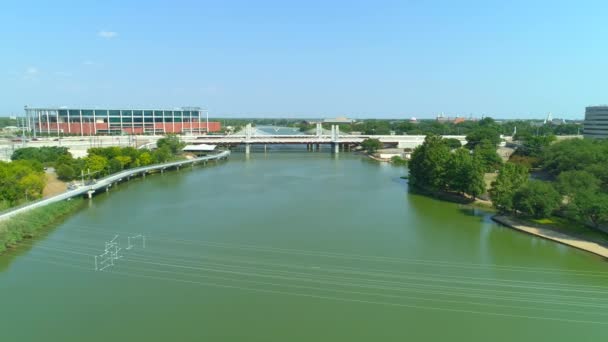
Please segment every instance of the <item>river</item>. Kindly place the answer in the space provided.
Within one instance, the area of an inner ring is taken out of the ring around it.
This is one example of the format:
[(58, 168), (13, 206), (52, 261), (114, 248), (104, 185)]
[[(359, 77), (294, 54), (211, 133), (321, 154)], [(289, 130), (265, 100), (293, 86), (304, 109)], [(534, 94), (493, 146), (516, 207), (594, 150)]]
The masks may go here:
[[(406, 181), (399, 178), (406, 170), (345, 153), (336, 156), (326, 152), (271, 150), (267, 153), (233, 154), (229, 161), (132, 180), (90, 200), (86, 206), (47, 234), (0, 258), (0, 331), (5, 341), (390, 341), (421, 340), (512, 341), (546, 340), (559, 341), (602, 340), (608, 331), (608, 263), (598, 257), (497, 225), (486, 212), (409, 193)], [(117, 235), (121, 249), (113, 266), (96, 272), (93, 255), (103, 254), (105, 243)], [(129, 236), (132, 248), (126, 249)]]

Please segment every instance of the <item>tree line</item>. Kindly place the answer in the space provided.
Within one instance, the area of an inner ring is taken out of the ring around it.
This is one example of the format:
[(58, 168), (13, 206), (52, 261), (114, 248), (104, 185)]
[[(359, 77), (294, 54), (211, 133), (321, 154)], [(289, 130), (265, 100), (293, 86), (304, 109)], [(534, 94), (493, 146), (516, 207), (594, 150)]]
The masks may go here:
[[(434, 191), (446, 191), (476, 197), (485, 192), (484, 173), (497, 172), (496, 178), (491, 184), (488, 193), (494, 207), (501, 213), (537, 218), (545, 218), (556, 215), (597, 227), (608, 223), (608, 150), (608, 140), (576, 139), (557, 141), (553, 135), (538, 136), (534, 135), (521, 135), (521, 145), (504, 165), (496, 153), (496, 128), (492, 122), (487, 122), (485, 127), (481, 126), (467, 135), (467, 144), (462, 148), (454, 148), (448, 145), (445, 139), (435, 135), (427, 136), (424, 143), (415, 149), (409, 163), (410, 173), (409, 178), (412, 185)], [(531, 174), (531, 167), (536, 171)]]
[(438, 135), (431, 134), (426, 136), (424, 143), (413, 151), (409, 165), (409, 174), (410, 184), (428, 190), (435, 191), (452, 192), (475, 198), (485, 193), (486, 189), (484, 177), (485, 173), (496, 171), (503, 164), (495, 149), (500, 142), (500, 127), (491, 117), (479, 121), (477, 127), (469, 132), (466, 137), (467, 142), (465, 146), (461, 146), (460, 141), (453, 139), (445, 139)]
[(535, 162), (537, 167), (550, 181), (545, 181), (529, 179), (527, 165), (516, 158), (513, 162), (508, 163), (501, 169), (493, 187), (491, 193), (494, 204), (500, 212), (524, 215), (540, 218), (557, 215), (597, 227), (608, 223), (608, 154), (608, 141), (591, 139), (573, 139), (555, 142), (549, 137), (533, 151), (524, 151), (523, 154), (532, 154), (537, 158)]
[[(391, 120), (375, 119), (361, 120), (351, 123), (342, 123), (338, 124), (341, 132), (347, 133), (355, 131), (368, 135), (389, 135), (392, 131), (396, 134), (421, 135), (433, 134), (440, 135), (467, 135), (478, 130), (479, 127), (487, 127), (489, 122), (493, 125), (492, 130), (497, 130), (498, 134), (508, 135), (511, 136), (516, 129), (517, 133), (514, 138), (519, 139), (530, 136), (559, 135), (574, 135), (579, 133), (580, 125), (572, 123), (566, 123), (557, 125), (551, 124), (544, 124), (529, 120), (522, 120), (506, 121), (498, 123), (491, 118), (487, 117), (480, 120), (469, 120), (461, 122), (445, 122), (434, 120), (420, 120), (416, 122), (411, 122), (408, 120)], [(314, 132), (315, 125), (307, 121), (293, 121), (291, 122), (281, 122), (286, 125), (299, 127), (300, 131), (308, 133)], [(329, 130), (334, 123), (324, 123), (323, 128)]]
[(15, 150), (11, 157), (12, 163), (0, 162), (0, 208), (8, 208), (19, 204), (25, 201), (40, 198), (46, 184), (44, 167), (54, 167), (59, 179), (69, 181), (80, 178), (84, 176), (98, 178), (126, 169), (158, 163), (166, 162), (177, 158), (185, 144), (176, 135), (170, 135), (157, 141), (157, 149), (151, 151), (138, 149), (131, 147), (96, 147), (88, 149), (88, 156), (81, 158), (74, 158), (66, 147), (31, 147)]
[(46, 180), (42, 164), (36, 161), (30, 160), (20, 160), (12, 162), (0, 162), (0, 209), (4, 209), (18, 205), (25, 201), (37, 199), (41, 197), (46, 184)]

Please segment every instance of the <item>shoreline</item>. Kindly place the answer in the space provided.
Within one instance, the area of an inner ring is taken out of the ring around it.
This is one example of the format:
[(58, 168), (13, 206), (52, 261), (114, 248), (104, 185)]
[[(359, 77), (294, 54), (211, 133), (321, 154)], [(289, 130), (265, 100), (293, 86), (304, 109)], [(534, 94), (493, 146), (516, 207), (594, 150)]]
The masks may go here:
[[(494, 221), (502, 225), (518, 231), (546, 239), (602, 257), (608, 260), (608, 244), (567, 234), (555, 228), (543, 227), (516, 217), (496, 214), (490, 218)], [(441, 192), (434, 192), (414, 187), (414, 192), (421, 195), (430, 197), (438, 200), (476, 207), (483, 210), (494, 211), (490, 204), (483, 200), (470, 201), (470, 199), (456, 194)]]
[(75, 212), (83, 207), (85, 201), (78, 199), (70, 199), (52, 203), (43, 207), (36, 208), (28, 212), (21, 213), (6, 220), (0, 222), (0, 256), (9, 251), (19, 247), (22, 241), (32, 239), (40, 235), (47, 233), (50, 229), (66, 219)]
[[(49, 197), (37, 202), (31, 203), (28, 206), (42, 202), (47, 202), (42, 205), (32, 207), (27, 210), (22, 210), (25, 208), (15, 208), (15, 210), (2, 214), (6, 217), (0, 219), (0, 256), (9, 250), (13, 250), (19, 246), (21, 241), (33, 238), (48, 231), (52, 227), (66, 218), (81, 207), (85, 201), (79, 199), (79, 193), (73, 196), (65, 197), (66, 192), (58, 195)], [(146, 170), (142, 174), (145, 179), (145, 173), (163, 173), (164, 167), (168, 168), (174, 163), (178, 163), (177, 170), (181, 164), (194, 163), (202, 160), (200, 158), (199, 158), (153, 165), (152, 167), (161, 167), (160, 171), (158, 170)], [(114, 178), (123, 173), (137, 171), (136, 169), (130, 169), (107, 176), (103, 179)], [(215, 156), (219, 160), (227, 155), (223, 152)], [(114, 186), (121, 183), (122, 178), (115, 181)], [(132, 177), (136, 177), (135, 173)]]
[(560, 232), (553, 229), (535, 226), (535, 225), (510, 216), (498, 215), (492, 216), (492, 220), (507, 227), (532, 235), (547, 239), (556, 242), (603, 257), (603, 258), (608, 259), (608, 246), (595, 241), (591, 241), (587, 239), (583, 239)]

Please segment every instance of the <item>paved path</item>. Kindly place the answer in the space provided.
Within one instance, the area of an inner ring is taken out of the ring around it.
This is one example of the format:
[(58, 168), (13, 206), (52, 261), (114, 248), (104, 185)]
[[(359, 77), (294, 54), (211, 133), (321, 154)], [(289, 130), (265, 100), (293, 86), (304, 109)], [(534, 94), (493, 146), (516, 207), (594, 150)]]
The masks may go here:
[(551, 240), (589, 252), (603, 257), (608, 259), (608, 246), (592, 241), (584, 240), (574, 236), (567, 235), (563, 233), (557, 232), (551, 229), (530, 226), (522, 224), (519, 220), (504, 216), (497, 216), (499, 215), (493, 217), (494, 220), (502, 224), (515, 229)]
[(147, 166), (143, 167), (135, 168), (116, 173), (98, 180), (93, 184), (82, 186), (76, 189), (70, 190), (52, 197), (43, 199), (0, 213), (0, 221), (21, 213), (56, 202), (79, 196), (85, 195), (91, 193), (91, 194), (99, 190), (105, 190), (114, 184), (132, 176), (143, 175), (152, 171), (162, 171), (166, 169), (175, 168), (213, 160), (218, 160), (225, 159), (230, 155), (230, 151), (224, 151), (218, 154), (197, 158)]

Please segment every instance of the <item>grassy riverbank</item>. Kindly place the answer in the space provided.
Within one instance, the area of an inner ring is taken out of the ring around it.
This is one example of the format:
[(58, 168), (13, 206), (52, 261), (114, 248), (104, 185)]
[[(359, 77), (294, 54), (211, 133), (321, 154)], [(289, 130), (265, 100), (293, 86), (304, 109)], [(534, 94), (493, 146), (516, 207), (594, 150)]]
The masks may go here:
[(492, 219), (497, 222), (511, 228), (533, 235), (547, 239), (601, 256), (608, 259), (608, 235), (595, 231), (590, 230), (584, 227), (582, 228), (575, 225), (569, 225), (564, 227), (558, 222), (548, 219), (544, 219), (540, 222), (537, 220), (521, 218), (510, 216), (495, 215)]
[[(411, 192), (434, 198), (439, 200), (461, 204), (468, 205), (493, 212), (496, 210), (492, 205), (491, 201), (477, 198), (473, 199), (472, 197), (465, 195), (451, 192), (443, 191), (436, 191), (416, 186), (410, 184), (409, 188)], [(406, 178), (402, 177), (404, 179), (408, 179)]]
[(81, 208), (85, 202), (80, 199), (73, 199), (71, 200), (58, 202), (17, 215), (9, 219), (0, 222), (0, 254), (8, 249), (17, 246), (21, 240), (32, 238), (46, 231), (60, 222), (64, 220), (67, 216)]

